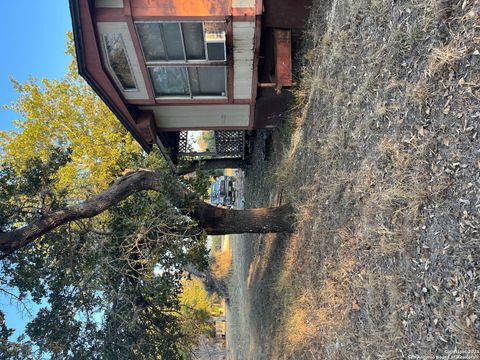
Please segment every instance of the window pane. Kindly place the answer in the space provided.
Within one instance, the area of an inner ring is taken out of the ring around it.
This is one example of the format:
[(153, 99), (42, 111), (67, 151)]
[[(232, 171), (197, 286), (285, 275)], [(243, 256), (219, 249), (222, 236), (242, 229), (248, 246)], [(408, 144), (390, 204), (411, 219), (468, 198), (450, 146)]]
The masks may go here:
[(225, 61), (225, 43), (223, 42), (213, 43), (215, 42), (211, 42), (207, 44), (207, 46), (208, 56), (210, 61)]
[(120, 34), (105, 34), (104, 37), (106, 51), (108, 59), (110, 66), (114, 72), (123, 88), (126, 90), (131, 90), (136, 89), (134, 78), (129, 65), (127, 57), (123, 40)]
[(196, 67), (194, 68), (188, 68), (191, 88), (193, 96), (226, 96), (226, 74), (225, 67)]
[(184, 38), (186, 54), (188, 60), (196, 60), (205, 59), (205, 53), (203, 35), (203, 29), (201, 23), (183, 23), (182, 26), (183, 38)]
[(139, 35), (140, 40), (146, 61), (165, 61), (166, 59), (164, 46), (161, 31), (161, 25), (158, 23), (137, 23), (137, 28)]
[(149, 70), (150, 74), (154, 87), (156, 97), (167, 96), (190, 96), (188, 85), (186, 69), (181, 67), (151, 67)]
[(167, 55), (169, 60), (185, 60), (183, 48), (183, 44), (180, 29), (179, 23), (163, 23), (164, 36)]

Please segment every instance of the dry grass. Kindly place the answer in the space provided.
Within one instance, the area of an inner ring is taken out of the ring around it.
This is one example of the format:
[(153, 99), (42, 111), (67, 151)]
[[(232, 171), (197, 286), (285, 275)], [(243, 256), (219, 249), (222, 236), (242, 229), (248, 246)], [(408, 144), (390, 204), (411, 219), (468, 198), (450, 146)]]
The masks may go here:
[(212, 254), (212, 260), (210, 266), (211, 272), (215, 278), (219, 280), (223, 280), (227, 279), (230, 274), (232, 263), (232, 250), (215, 250)]
[(297, 296), (293, 303), (289, 308), (285, 328), (285, 333), (282, 334), (284, 343), (282, 347), (282, 353), (288, 356), (301, 353), (304, 349), (309, 347), (312, 342), (318, 343), (318, 339), (327, 340), (335, 334), (334, 329), (339, 326), (339, 317), (336, 310), (343, 302), (338, 297), (334, 283), (327, 283), (324, 288), (319, 289), (323, 294), (322, 299), (318, 299), (317, 294), (312, 293), (311, 289)]
[[(274, 307), (275, 320), (257, 313), (262, 354), (248, 357), (252, 359), (398, 359), (410, 356), (442, 356), (453, 349), (474, 350), (480, 341), (479, 308), (480, 219), (478, 213), (478, 156), (480, 125), (477, 112), (480, 107), (480, 56), (474, 52), (480, 48), (479, 24), (480, 2), (471, 0), (456, 2), (439, 0), (396, 2), (377, 0), (346, 1), (333, 1), (325, 30), (313, 22), (310, 32), (312, 47), (306, 54), (300, 89), (296, 90), (298, 104), (288, 128), (293, 131), (283, 158), (273, 165), (286, 201), (292, 201), (297, 211), (296, 231), (288, 240), (282, 254), (271, 250), (271, 243), (263, 238), (250, 265), (248, 282), (257, 303), (267, 302), (265, 308)], [(270, 184), (260, 190), (255, 181), (256, 192), (272, 190)], [(268, 273), (268, 283), (262, 282)], [(313, 19), (321, 18), (314, 12)]]
[[(305, 293), (299, 296), (299, 297), (295, 302), (290, 310), (291, 312), (287, 322), (287, 340), (292, 347), (296, 348), (307, 342), (312, 341), (313, 338), (318, 335), (320, 323), (317, 319), (317, 312), (321, 311), (314, 306), (314, 302), (312, 294)], [(323, 324), (327, 325), (331, 325), (326, 316), (322, 316)]]
[(431, 91), (429, 88), (429, 84), (428, 83), (425, 79), (422, 79), (413, 85), (412, 85), (407, 89), (406, 94), (407, 98), (412, 102), (417, 105), (424, 105), (428, 98)]
[(427, 76), (430, 77), (441, 71), (448, 71), (452, 69), (458, 62), (466, 56), (468, 48), (462, 44), (458, 41), (455, 41), (447, 45), (433, 49), (426, 72)]

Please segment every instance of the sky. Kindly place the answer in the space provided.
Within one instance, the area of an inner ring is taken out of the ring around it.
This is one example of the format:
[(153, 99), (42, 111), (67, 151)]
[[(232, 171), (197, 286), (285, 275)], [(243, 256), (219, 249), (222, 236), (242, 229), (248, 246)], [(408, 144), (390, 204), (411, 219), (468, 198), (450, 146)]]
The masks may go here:
[[(17, 1), (3, 0), (0, 15), (0, 105), (9, 104), (15, 101), (18, 95), (11, 85), (9, 78), (12, 77), (21, 82), (25, 81), (31, 76), (38, 78), (60, 79), (66, 74), (70, 58), (65, 52), (67, 39), (66, 33), (71, 30), (71, 21), (68, 4), (68, 0), (31, 0)], [(19, 335), (28, 319), (28, 315), (9, 301), (5, 294), (0, 293), (0, 307), (6, 314), (7, 325), (17, 329), (15, 335)], [(13, 128), (11, 121), (15, 119), (19, 119), (19, 115), (14, 112), (2, 109), (0, 111), (0, 130), (9, 130)], [(35, 306), (31, 311), (36, 311)]]
[[(65, 54), (66, 32), (71, 31), (71, 22), (68, 4), (68, 0), (31, 0), (17, 1), (3, 0), (0, 15), (0, 105), (9, 104), (16, 99), (18, 95), (11, 85), (9, 77), (13, 77), (18, 81), (23, 82), (32, 76), (40, 79), (44, 77), (52, 79), (61, 78), (66, 73), (70, 58)], [(12, 129), (11, 121), (20, 117), (14, 112), (2, 109), (0, 111), (0, 130), (7, 130)]]

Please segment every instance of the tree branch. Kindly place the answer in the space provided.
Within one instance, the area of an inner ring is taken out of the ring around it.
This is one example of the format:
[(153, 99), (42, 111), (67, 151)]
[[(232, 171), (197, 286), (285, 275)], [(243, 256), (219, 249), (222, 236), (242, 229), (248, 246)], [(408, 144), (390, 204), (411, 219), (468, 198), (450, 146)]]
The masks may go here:
[(20, 297), (13, 293), (5, 289), (0, 287), (0, 292), (2, 292), (8, 296), (12, 299), (14, 299), (16, 302), (21, 304), (30, 317), (34, 317), (32, 313), (25, 303)]
[(172, 187), (165, 188), (165, 178), (159, 173), (146, 170), (140, 170), (128, 173), (118, 179), (107, 189), (101, 193), (81, 203), (69, 206), (53, 212), (42, 215), (42, 217), (23, 227), (9, 232), (0, 233), (0, 260), (5, 258), (15, 251), (31, 243), (36, 239), (62, 225), (70, 222), (93, 217), (105, 211), (136, 192), (147, 190), (151, 190), (160, 192), (165, 191), (165, 195), (170, 197), (178, 204), (188, 202), (187, 208), (182, 211), (185, 215), (192, 217), (197, 220), (199, 225), (210, 235), (218, 235), (248, 233), (292, 232), (293, 228), (293, 208), (287, 204), (278, 207), (242, 210), (226, 209), (210, 205), (197, 197), (179, 181), (175, 181)]
[(82, 219), (91, 218), (99, 214), (133, 194), (143, 190), (151, 190), (160, 191), (162, 188), (162, 178), (160, 174), (150, 171), (143, 170), (135, 172), (129, 173), (116, 180), (108, 189), (97, 195), (79, 204), (69, 206), (57, 211), (43, 215), (42, 217), (30, 224), (10, 232), (0, 233), (0, 251), (4, 253), (0, 259), (4, 258), (16, 250), (27, 245), (39, 237), (68, 222)]

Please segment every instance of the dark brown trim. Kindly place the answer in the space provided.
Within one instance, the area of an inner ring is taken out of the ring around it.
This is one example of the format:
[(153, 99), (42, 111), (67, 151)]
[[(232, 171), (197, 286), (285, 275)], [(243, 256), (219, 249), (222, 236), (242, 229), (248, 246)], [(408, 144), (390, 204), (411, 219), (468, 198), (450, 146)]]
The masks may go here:
[(148, 142), (153, 144), (156, 139), (156, 127), (154, 119), (153, 111), (139, 111), (137, 117), (137, 126), (141, 134)]
[(96, 8), (95, 15), (95, 20), (98, 22), (121, 22), (126, 21), (126, 16), (124, 10), (124, 8)]
[(169, 152), (164, 145), (161, 140), (158, 134), (158, 130), (157, 128), (157, 133), (156, 135), (155, 142), (160, 150), (160, 151), (164, 157), (166, 159), (167, 163), (173, 172), (176, 173), (177, 171), (177, 166), (175, 165)]
[[(233, 99), (233, 101), (229, 101), (228, 99), (200, 99), (186, 99), (172, 100), (174, 99), (164, 100), (156, 99), (155, 105), (167, 106), (188, 105), (250, 105), (253, 101), (250, 99)], [(133, 100), (127, 100), (129, 104), (143, 106), (141, 105), (145, 105), (145, 100), (131, 99)]]
[(253, 129), (254, 128), (255, 112), (255, 103), (252, 103), (250, 106), (249, 119), (249, 123), (248, 127), (249, 129)]
[(185, 175), (189, 173), (194, 172), (199, 166), (203, 170), (210, 170), (231, 168), (236, 169), (240, 169), (245, 167), (246, 161), (242, 158), (221, 158), (219, 159), (204, 159), (188, 161), (187, 165), (184, 165), (180, 167), (177, 167), (176, 172), (177, 175)]
[(251, 98), (253, 103), (249, 121), (249, 125), (252, 129), (254, 125), (254, 113), (255, 115), (254, 106), (255, 102), (256, 104), (258, 78), (259, 60), (260, 51), (261, 35), (261, 27), (262, 25), (261, 16), (256, 16), (255, 33), (255, 42), (254, 59), (252, 79), (252, 93)]
[(256, 0), (256, 10), (255, 14), (258, 15), (262, 15), (263, 11), (264, 11), (263, 6), (263, 0)]
[(124, 12), (125, 16), (130, 17), (132, 16), (132, 13), (131, 0), (123, 0), (124, 4)]
[[(98, 45), (95, 33), (96, 33), (91, 10), (94, 4), (87, 0), (69, 0), (77, 61), (80, 74), (98, 95), (106, 104), (125, 127), (139, 143), (145, 151), (150, 152), (152, 147), (141, 135), (137, 128), (132, 114), (127, 107), (118, 93), (116, 93), (117, 100), (113, 100), (109, 91), (99, 84), (95, 76), (103, 77), (110, 82), (110, 87), (115, 88), (108, 75), (102, 72), (102, 63)], [(94, 67), (98, 66), (97, 72), (94, 76), (89, 68), (89, 64)], [(89, 54), (87, 59), (87, 53)]]
[(164, 106), (187, 105), (193, 104), (200, 105), (204, 104), (209, 105), (228, 105), (229, 103), (228, 99), (177, 99), (179, 100), (174, 99), (170, 99), (166, 100), (156, 99), (154, 103), (146, 104), (145, 100), (139, 99), (134, 99), (130, 100), (127, 100), (129, 104), (141, 106), (146, 105), (159, 105)]
[(223, 105), (227, 105), (230, 103), (228, 99), (200, 99), (196, 98), (198, 99), (170, 99), (166, 100), (156, 99), (156, 104), (164, 106), (175, 105), (210, 105), (214, 104)]
[[(149, 97), (149, 103), (155, 103), (155, 97), (154, 92), (153, 85), (150, 80), (150, 76), (149, 76), (140, 43), (139, 39), (134, 22), (131, 16), (127, 17), (126, 16), (126, 20), (134, 47), (142, 75), (144, 79), (145, 86)], [(130, 4), (130, 0), (125, 0), (125, 5)]]
[(231, 104), (234, 100), (235, 96), (234, 91), (234, 65), (233, 46), (234, 48), (233, 41), (233, 23), (230, 17), (227, 21), (226, 36), (226, 42), (227, 64), (228, 68), (227, 69), (227, 94)]
[(242, 105), (247, 105), (252, 104), (252, 100), (250, 99), (234, 99), (234, 100), (233, 104)]
[(255, 16), (253, 15), (251, 16), (235, 16), (233, 17), (233, 21), (238, 22), (251, 22), (255, 21)]
[(206, 63), (180, 62), (157, 62), (153, 63), (145, 63), (146, 68), (151, 67), (227, 67), (228, 63), (223, 62), (215, 63)]

